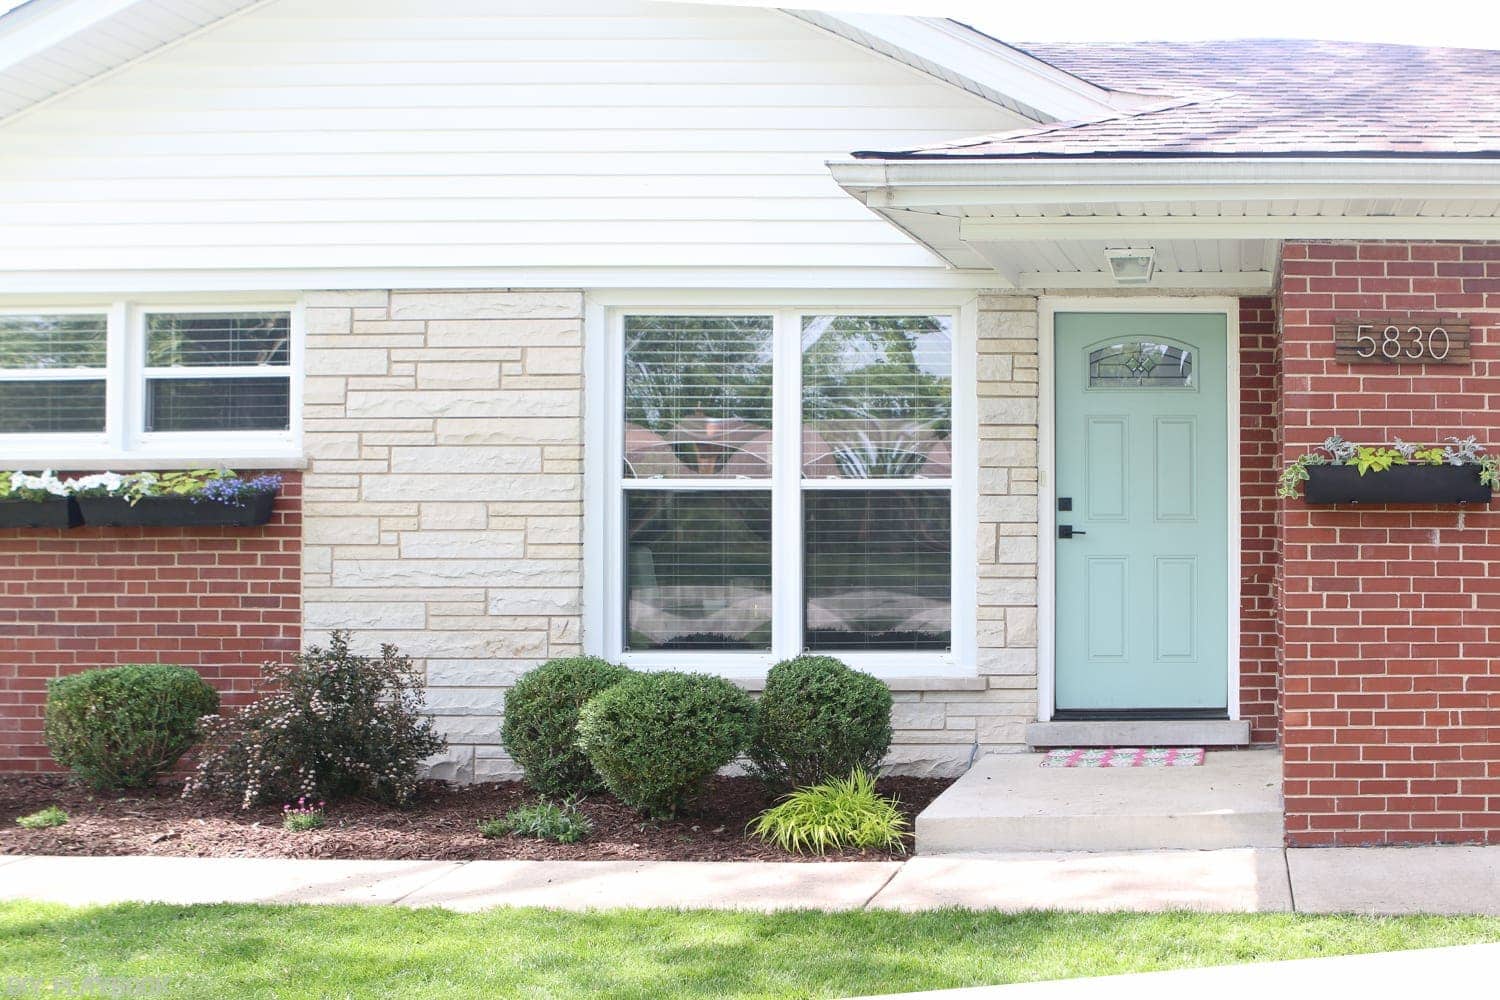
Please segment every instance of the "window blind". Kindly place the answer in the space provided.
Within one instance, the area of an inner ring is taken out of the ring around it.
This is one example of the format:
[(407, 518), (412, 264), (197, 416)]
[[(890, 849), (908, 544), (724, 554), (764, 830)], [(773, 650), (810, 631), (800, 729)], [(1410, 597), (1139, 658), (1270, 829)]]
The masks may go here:
[(768, 650), (771, 642), (771, 495), (769, 491), (676, 491), (635, 489), (626, 491), (626, 650)]
[(945, 650), (951, 643), (951, 498), (947, 490), (883, 490), (804, 491), (804, 646), (810, 650)]
[[(0, 434), (101, 433), (105, 426), (105, 371), (107, 344), (107, 319), (103, 314), (0, 315)], [(76, 372), (97, 369), (97, 377), (77, 377)]]
[(947, 478), (951, 476), (952, 319), (944, 316), (818, 316), (802, 318), (803, 475), (809, 478), (869, 479), (876, 478)]
[(771, 448), (773, 319), (769, 316), (640, 316), (625, 317), (625, 393), (624, 476), (631, 478), (764, 478), (770, 475)]
[(232, 431), (276, 431), (290, 428), (290, 316), (286, 313), (245, 313), (150, 313), (146, 320), (146, 373), (144, 429), (149, 432)]

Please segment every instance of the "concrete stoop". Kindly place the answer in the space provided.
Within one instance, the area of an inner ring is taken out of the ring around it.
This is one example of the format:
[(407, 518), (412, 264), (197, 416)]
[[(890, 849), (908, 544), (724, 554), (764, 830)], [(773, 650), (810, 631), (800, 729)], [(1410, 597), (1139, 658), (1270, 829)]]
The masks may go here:
[(1169, 768), (1042, 768), (1040, 754), (1000, 754), (984, 757), (917, 816), (915, 823), (916, 853), (923, 855), (984, 852), (1188, 850), (1283, 846), (1283, 811), (1281, 789), (1281, 755), (1275, 750), (1210, 751), (1202, 766)]

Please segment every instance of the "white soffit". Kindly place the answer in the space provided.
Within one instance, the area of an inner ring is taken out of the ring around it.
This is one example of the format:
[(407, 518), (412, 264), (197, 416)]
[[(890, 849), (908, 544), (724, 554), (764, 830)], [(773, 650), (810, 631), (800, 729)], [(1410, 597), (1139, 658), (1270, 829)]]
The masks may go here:
[(959, 269), (991, 268), (1012, 287), (1112, 287), (1104, 250), (1108, 246), (1153, 246), (1157, 252), (1155, 287), (1269, 287), (1280, 241), (1287, 239), (1500, 239), (1500, 162), (1487, 160), (1383, 159), (1351, 160), (1238, 159), (1065, 161), (1059, 160), (974, 159), (949, 161), (856, 161), (829, 164), (834, 176), (846, 191)]
[(253, 0), (33, 0), (0, 17), (0, 120), (121, 66), (257, 2)]

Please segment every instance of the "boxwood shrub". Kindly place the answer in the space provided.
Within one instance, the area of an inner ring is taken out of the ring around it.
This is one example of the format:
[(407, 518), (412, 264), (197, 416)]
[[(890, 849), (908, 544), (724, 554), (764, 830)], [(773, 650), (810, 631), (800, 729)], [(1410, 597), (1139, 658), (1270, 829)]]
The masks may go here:
[(869, 674), (853, 670), (834, 657), (807, 654), (775, 664), (769, 672), (757, 713), (756, 726), (749, 753), (755, 771), (767, 782), (780, 787), (803, 787), (848, 777), (856, 768), (873, 774), (888, 752), (892, 737), (890, 688)]
[(198, 737), (201, 717), (218, 712), (220, 696), (192, 669), (168, 664), (143, 664), (91, 670), (49, 681), (44, 726), (45, 743), (54, 759), (97, 790), (150, 786), (160, 774), (172, 768)]
[(502, 742), (513, 759), (523, 768), (527, 782), (544, 795), (560, 797), (597, 791), (603, 786), (590, 761), (577, 744), (577, 727), (580, 710), (591, 698), (629, 676), (631, 671), (594, 656), (578, 656), (553, 659), (524, 674), (505, 696)]
[(698, 792), (705, 781), (744, 750), (751, 735), (755, 705), (749, 696), (725, 679), (705, 674), (663, 672), (633, 675), (597, 695), (584, 706), (578, 722), (579, 743), (608, 789), (620, 800), (654, 818), (672, 818)]

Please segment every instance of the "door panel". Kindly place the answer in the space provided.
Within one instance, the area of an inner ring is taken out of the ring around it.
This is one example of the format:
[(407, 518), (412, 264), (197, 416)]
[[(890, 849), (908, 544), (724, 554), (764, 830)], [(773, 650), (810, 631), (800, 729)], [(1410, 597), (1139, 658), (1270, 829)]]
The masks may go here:
[(1056, 538), (1056, 708), (1062, 711), (1226, 710), (1228, 584), (1227, 323), (1223, 314), (1058, 313), (1055, 317), (1056, 498), (1071, 500), (1071, 510), (1058, 509), (1056, 522), (1074, 528), (1073, 538)]

